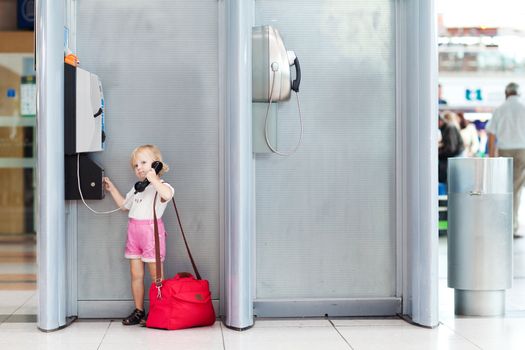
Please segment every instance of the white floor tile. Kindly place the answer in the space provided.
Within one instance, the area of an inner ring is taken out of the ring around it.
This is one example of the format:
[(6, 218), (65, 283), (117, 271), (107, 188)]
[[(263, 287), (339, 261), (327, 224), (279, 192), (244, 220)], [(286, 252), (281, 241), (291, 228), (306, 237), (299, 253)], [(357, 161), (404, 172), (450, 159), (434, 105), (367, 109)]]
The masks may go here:
[(4, 348), (4, 344), (12, 344), (17, 343), (23, 345), (50, 344), (69, 344), (73, 350), (76, 344), (100, 344), (108, 328), (109, 321), (101, 321), (99, 322), (75, 322), (69, 326), (61, 330), (47, 333), (39, 331), (35, 323), (2, 323), (0, 326), (0, 348)]
[(0, 315), (10, 315), (15, 312), (18, 308), (19, 307), (13, 306), (0, 306)]
[(467, 340), (455, 334), (448, 328), (441, 326), (434, 329), (428, 329), (412, 325), (404, 325), (402, 326), (385, 326), (363, 327), (338, 327), (338, 329), (352, 347), (353, 349), (366, 350), (386, 349), (393, 350), (399, 349), (408, 350), (418, 350), (445, 349), (478, 350), (480, 349)]
[(37, 306), (22, 306), (13, 313), (16, 315), (35, 315), (38, 313), (38, 309)]
[(253, 328), (243, 332), (239, 332), (223, 328), (224, 344), (226, 350), (309, 350), (318, 350), (322, 349), (339, 350), (349, 350), (348, 345), (341, 337), (333, 327), (322, 327), (314, 326), (300, 327), (296, 326), (268, 327), (260, 326), (256, 323)]
[(20, 308), (16, 310), (14, 314), (19, 315), (19, 314), (32, 315), (36, 315), (38, 312), (38, 296), (35, 290), (34, 293)]
[(48, 342), (42, 342), (37, 344), (31, 343), (26, 343), (22, 342), (1, 344), (6, 347), (4, 349), (15, 350), (98, 350), (98, 344), (90, 343), (92, 344), (74, 343), (58, 343), (54, 341)]
[(454, 332), (475, 343), (484, 349), (491, 348), (496, 349), (495, 345), (499, 344), (499, 349), (525, 349), (525, 317), (509, 317), (501, 318), (458, 318), (444, 322), (447, 327), (454, 330)]
[(14, 313), (18, 310), (32, 298), (37, 292), (33, 290), (29, 291), (14, 291), (0, 290), (0, 315), (10, 315)]
[(0, 290), (0, 308), (8, 307), (9, 308), (15, 307), (18, 308), (23, 305), (28, 301), (36, 294), (35, 290), (26, 291), (24, 290), (20, 291), (18, 290), (14, 291), (10, 290)]
[(221, 329), (219, 322), (216, 322), (213, 326), (171, 331), (163, 330), (150, 329), (138, 326), (124, 326), (119, 322), (112, 322), (102, 342), (100, 349), (127, 349), (131, 350), (138, 349), (159, 349), (163, 348), (191, 350), (222, 350), (223, 348)]

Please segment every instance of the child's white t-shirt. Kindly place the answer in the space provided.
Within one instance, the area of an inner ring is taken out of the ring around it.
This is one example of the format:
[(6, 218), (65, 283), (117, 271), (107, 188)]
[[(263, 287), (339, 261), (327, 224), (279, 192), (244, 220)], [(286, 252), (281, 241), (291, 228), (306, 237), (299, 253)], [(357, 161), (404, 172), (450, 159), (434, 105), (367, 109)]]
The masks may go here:
[[(128, 217), (139, 220), (153, 220), (153, 201), (155, 196), (156, 190), (154, 186), (150, 184), (143, 192), (139, 192), (135, 194), (135, 189), (133, 188), (127, 193), (124, 207), (129, 209)], [(157, 219), (161, 218), (166, 207), (169, 201), (161, 202), (161, 197), (158, 193), (156, 203), (156, 211)], [(174, 191), (173, 187), (164, 181), (163, 184), (168, 186), (174, 195)]]

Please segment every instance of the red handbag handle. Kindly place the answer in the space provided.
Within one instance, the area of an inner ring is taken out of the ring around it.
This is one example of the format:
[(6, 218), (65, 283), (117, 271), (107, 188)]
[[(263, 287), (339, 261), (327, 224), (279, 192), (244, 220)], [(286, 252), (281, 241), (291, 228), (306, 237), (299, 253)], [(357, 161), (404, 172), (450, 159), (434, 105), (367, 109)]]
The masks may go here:
[[(156, 276), (155, 283), (158, 288), (162, 285), (162, 278), (160, 277), (161, 267), (160, 247), (160, 243), (156, 211), (156, 202), (158, 191), (155, 195), (153, 203), (154, 230), (155, 236), (155, 252), (156, 272)], [(197, 279), (197, 280), (201, 280), (201, 276), (198, 270), (195, 262), (192, 256), (181, 222), (179, 213), (175, 201), (173, 196), (172, 200), (180, 229), (181, 234), (183, 238), (187, 252)]]

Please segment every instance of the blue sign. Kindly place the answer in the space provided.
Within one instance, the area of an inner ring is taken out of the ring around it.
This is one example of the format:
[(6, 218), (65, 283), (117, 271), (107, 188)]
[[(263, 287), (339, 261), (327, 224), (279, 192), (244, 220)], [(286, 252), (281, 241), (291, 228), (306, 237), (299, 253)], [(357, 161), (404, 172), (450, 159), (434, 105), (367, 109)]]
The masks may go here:
[(474, 100), (478, 101), (482, 101), (483, 100), (482, 93), (481, 89), (466, 89), (465, 92), (465, 96), (466, 100), (470, 101), (474, 101)]

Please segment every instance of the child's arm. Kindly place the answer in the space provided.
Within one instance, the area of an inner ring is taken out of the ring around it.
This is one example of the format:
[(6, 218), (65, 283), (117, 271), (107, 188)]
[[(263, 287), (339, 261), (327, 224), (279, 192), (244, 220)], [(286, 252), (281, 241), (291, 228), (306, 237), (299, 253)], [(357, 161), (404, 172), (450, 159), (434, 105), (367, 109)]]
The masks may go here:
[(108, 177), (104, 177), (103, 180), (105, 190), (110, 193), (117, 206), (123, 210), (128, 210), (127, 208), (123, 208), (124, 202), (125, 204), (125, 199), (121, 194), (114, 184), (112, 183)]
[(172, 198), (173, 194), (171, 188), (161, 182), (160, 179), (154, 170), (152, 168), (146, 175), (146, 176), (150, 183), (154, 186), (156, 190), (159, 194), (161, 198), (161, 201), (164, 202), (168, 201)]

